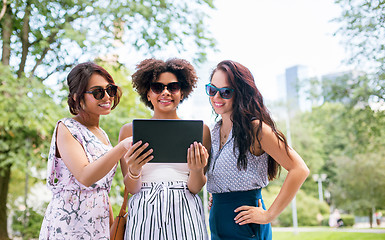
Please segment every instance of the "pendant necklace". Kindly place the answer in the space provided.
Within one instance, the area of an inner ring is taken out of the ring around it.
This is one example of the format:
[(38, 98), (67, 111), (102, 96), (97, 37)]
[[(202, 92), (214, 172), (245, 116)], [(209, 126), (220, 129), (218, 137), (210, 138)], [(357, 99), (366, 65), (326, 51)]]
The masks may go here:
[(221, 141), (221, 146), (222, 146), (226, 143), (227, 137), (227, 135), (223, 132), (225, 131), (221, 131), (221, 139), (220, 143)]

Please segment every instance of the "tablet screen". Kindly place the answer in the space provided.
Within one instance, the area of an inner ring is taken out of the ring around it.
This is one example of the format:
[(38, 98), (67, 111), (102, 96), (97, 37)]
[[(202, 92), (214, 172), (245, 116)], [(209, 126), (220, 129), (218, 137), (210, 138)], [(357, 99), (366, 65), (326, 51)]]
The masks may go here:
[(144, 152), (151, 148), (153, 149), (153, 154), (154, 158), (149, 162), (176, 163), (187, 163), (187, 150), (194, 141), (202, 143), (203, 129), (203, 121), (199, 120), (182, 120), (160, 119), (133, 119), (133, 141), (134, 143), (140, 140), (144, 143), (149, 143), (149, 147)]

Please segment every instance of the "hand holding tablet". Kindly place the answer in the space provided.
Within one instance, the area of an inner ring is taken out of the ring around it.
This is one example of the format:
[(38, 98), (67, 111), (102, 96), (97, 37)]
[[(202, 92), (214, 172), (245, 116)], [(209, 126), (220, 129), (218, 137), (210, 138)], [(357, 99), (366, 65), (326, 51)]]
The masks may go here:
[[(202, 143), (203, 129), (203, 121), (199, 120), (182, 120), (160, 119), (133, 119), (133, 143), (140, 141), (149, 143), (149, 148), (154, 149), (152, 154), (154, 157), (150, 162), (173, 163), (187, 163), (187, 149), (195, 142)], [(142, 151), (146, 153), (146, 150)]]

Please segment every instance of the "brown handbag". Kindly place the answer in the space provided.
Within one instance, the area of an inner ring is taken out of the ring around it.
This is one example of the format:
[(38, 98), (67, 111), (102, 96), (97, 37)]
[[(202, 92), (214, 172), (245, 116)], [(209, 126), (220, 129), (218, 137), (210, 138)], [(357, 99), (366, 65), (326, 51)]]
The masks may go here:
[(127, 188), (125, 188), (124, 195), (124, 199), (119, 213), (114, 220), (113, 223), (110, 228), (110, 240), (123, 240), (126, 226), (127, 214), (126, 208), (127, 204), (128, 194)]

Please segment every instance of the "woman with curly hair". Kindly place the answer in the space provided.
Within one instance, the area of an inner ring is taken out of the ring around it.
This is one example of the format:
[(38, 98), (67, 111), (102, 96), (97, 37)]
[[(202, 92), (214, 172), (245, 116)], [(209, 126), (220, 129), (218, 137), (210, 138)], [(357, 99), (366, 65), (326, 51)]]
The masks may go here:
[[(208, 236), (203, 214), (202, 202), (197, 194), (206, 183), (204, 169), (207, 163), (211, 144), (209, 128), (204, 124), (203, 133), (203, 144), (195, 142), (188, 150), (187, 163), (151, 163), (152, 155), (144, 160), (134, 158), (126, 162), (122, 161), (122, 168), (125, 186), (133, 196), (129, 199), (128, 208), (128, 217), (125, 235), (125, 239), (208, 239)], [(177, 107), (189, 96), (196, 84), (198, 78), (193, 67), (187, 60), (173, 58), (166, 61), (151, 59), (144, 60), (137, 65), (137, 70), (132, 76), (133, 86), (139, 94), (142, 101), (153, 110), (152, 119), (180, 119), (177, 114)], [(127, 123), (121, 129), (119, 139), (121, 141), (132, 136), (132, 123)]]
[[(265, 105), (261, 94), (256, 86), (251, 72), (245, 67), (237, 62), (227, 60), (219, 63), (212, 73), (210, 83), (206, 85), (206, 91), (210, 98), (210, 102), (216, 114), (221, 116), (221, 120), (217, 122), (211, 132), (212, 137), (211, 158), (208, 169), (207, 176), (208, 180), (207, 185), (208, 190), (212, 195), (212, 206), (210, 212), (210, 227), (212, 240), (223, 239), (261, 239), (265, 240), (272, 239), (270, 222), (276, 218), (292, 200), (298, 190), (309, 174), (309, 170), (300, 156), (288, 145), (285, 137), (276, 127)], [(280, 170), (280, 166), (284, 167), (288, 172), (280, 192), (268, 210), (266, 210), (261, 194), (261, 189), (267, 186), (269, 181), (275, 178)]]

